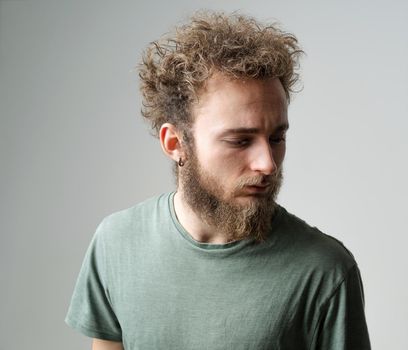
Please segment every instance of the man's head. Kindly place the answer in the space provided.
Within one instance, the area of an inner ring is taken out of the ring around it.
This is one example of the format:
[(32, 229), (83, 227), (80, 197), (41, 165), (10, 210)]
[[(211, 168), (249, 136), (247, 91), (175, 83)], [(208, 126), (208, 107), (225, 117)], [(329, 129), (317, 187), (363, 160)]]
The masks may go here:
[(277, 26), (261, 24), (251, 17), (236, 14), (228, 15), (222, 13), (204, 12), (198, 12), (189, 23), (179, 27), (174, 32), (150, 44), (145, 53), (140, 67), (141, 89), (143, 97), (143, 103), (142, 114), (151, 124), (157, 137), (162, 124), (168, 122), (180, 129), (186, 128), (190, 129), (194, 119), (192, 107), (198, 100), (208, 81), (217, 71), (226, 76), (237, 79), (256, 79), (279, 78), (288, 101), (294, 86), (298, 79), (297, 69), (299, 56), (302, 52), (297, 45), (297, 40), (293, 35), (281, 31)]
[(282, 179), (282, 165), (285, 153), (285, 133), (288, 127), (287, 107), (293, 86), (298, 79), (295, 70), (300, 52), (295, 38), (272, 26), (262, 26), (253, 19), (243, 16), (206, 13), (195, 16), (190, 23), (177, 29), (174, 36), (152, 44), (146, 52), (140, 72), (144, 102), (143, 115), (149, 120), (160, 139), (164, 151), (176, 162), (181, 158), (185, 166), (179, 167), (178, 189), (187, 203), (206, 223), (219, 229), (232, 240), (251, 236), (259, 240), (264, 239), (274, 213), (275, 201)]

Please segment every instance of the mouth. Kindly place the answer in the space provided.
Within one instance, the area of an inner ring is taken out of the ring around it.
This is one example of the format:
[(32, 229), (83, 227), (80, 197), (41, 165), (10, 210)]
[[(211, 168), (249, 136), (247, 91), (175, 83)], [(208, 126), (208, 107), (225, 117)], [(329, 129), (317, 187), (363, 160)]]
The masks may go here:
[(270, 184), (266, 184), (264, 185), (249, 185), (245, 186), (245, 190), (247, 193), (254, 194), (263, 194), (269, 191)]

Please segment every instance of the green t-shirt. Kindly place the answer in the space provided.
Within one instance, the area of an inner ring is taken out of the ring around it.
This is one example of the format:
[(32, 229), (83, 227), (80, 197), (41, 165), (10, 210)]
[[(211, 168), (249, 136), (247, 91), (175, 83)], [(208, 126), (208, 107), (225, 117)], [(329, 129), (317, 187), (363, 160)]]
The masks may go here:
[(330, 349), (371, 349), (364, 314), (364, 296), (359, 271), (354, 259), (339, 241), (321, 232), (279, 206), (267, 241), (259, 244), (250, 239), (223, 244), (200, 243), (194, 240), (179, 223), (174, 210), (173, 193), (162, 195), (108, 216), (99, 225), (88, 249), (80, 272), (66, 319), (67, 324), (88, 336), (101, 339), (122, 341), (126, 350), (147, 349), (234, 349), (271, 349), (275, 350)]

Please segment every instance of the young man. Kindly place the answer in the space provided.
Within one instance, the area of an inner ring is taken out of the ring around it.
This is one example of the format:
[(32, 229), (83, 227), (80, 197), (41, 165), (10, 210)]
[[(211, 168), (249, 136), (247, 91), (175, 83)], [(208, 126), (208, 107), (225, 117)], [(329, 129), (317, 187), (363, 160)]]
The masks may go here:
[(106, 217), (98, 227), (85, 258), (66, 319), (69, 325), (94, 338), (93, 349), (326, 349), (370, 349), (365, 317), (363, 290), (358, 267), (353, 257), (341, 243), (286, 211), (276, 200), (281, 185), (286, 133), (289, 127), (287, 112), (290, 95), (297, 80), (296, 69), (300, 52), (296, 38), (272, 26), (264, 26), (245, 16), (202, 12), (176, 31), (174, 36), (154, 43), (148, 48), (140, 68), (144, 105), (143, 114), (151, 123), (159, 138), (163, 150), (174, 162), (178, 185), (175, 192), (161, 195)]

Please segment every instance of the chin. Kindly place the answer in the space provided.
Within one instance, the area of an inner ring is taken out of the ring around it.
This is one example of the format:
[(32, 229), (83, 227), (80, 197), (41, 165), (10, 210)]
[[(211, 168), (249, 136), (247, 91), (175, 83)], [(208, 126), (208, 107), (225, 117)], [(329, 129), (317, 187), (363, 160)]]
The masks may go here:
[(238, 197), (236, 197), (234, 202), (239, 205), (246, 205), (258, 202), (259, 201), (266, 197), (262, 195), (242, 195)]

